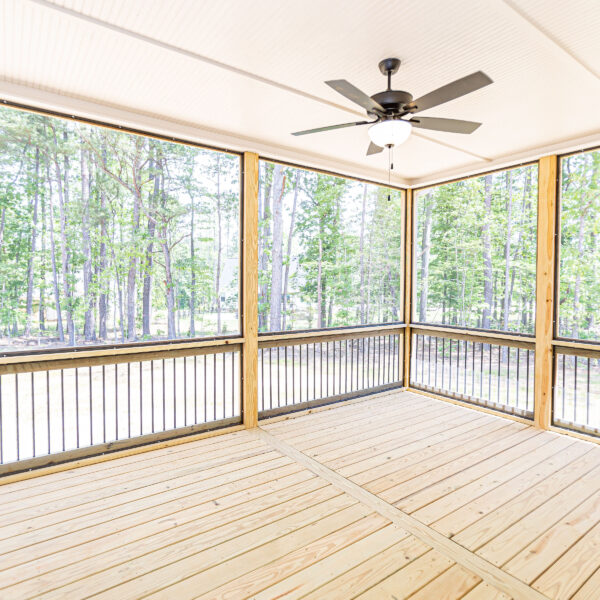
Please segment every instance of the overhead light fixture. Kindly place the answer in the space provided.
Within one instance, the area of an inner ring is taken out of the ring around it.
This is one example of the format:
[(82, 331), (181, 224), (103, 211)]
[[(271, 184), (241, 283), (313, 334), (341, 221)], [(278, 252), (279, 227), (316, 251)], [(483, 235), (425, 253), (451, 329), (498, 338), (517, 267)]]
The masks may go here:
[(402, 144), (410, 137), (412, 126), (409, 121), (397, 119), (387, 119), (374, 124), (368, 129), (369, 137), (374, 144), (382, 148), (392, 146), (397, 146)]

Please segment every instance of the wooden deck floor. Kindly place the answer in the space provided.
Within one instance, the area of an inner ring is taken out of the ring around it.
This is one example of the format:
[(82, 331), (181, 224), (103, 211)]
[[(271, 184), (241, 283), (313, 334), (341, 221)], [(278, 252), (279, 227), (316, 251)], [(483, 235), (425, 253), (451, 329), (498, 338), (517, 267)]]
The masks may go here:
[(256, 430), (238, 432), (0, 486), (0, 599), (85, 598), (253, 599), (296, 598), (453, 600), (600, 598), (600, 446), (418, 395), (395, 392), (296, 418), (269, 423)]

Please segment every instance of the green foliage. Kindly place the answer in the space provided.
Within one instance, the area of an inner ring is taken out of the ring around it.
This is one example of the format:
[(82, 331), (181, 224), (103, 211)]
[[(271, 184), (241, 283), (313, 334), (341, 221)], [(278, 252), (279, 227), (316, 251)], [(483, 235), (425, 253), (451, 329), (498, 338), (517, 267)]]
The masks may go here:
[[(262, 161), (260, 186), (261, 218), (259, 229), (259, 298), (260, 330), (267, 331), (348, 326), (370, 323), (399, 322), (402, 317), (402, 273), (403, 201), (402, 192), (319, 173), (286, 167), (281, 175), (273, 164)], [(274, 233), (278, 227), (284, 231), (279, 247), (283, 254), (280, 263), (276, 264), (274, 246)], [(278, 297), (271, 286), (281, 280), (281, 319), (274, 308)], [(286, 269), (288, 273), (287, 294), (283, 293)], [(274, 210), (281, 194), (282, 211)], [(283, 278), (275, 274), (278, 269), (283, 270)]]
[(600, 339), (600, 309), (598, 301), (600, 297), (600, 279), (598, 271), (600, 260), (600, 245), (597, 240), (600, 230), (600, 150), (565, 157), (562, 161), (560, 239), (559, 336), (580, 339)]
[(25, 346), (71, 345), (221, 334), (238, 330), (239, 198), (239, 157), (63, 120), (2, 108), (0, 112), (0, 334), (0, 345), (9, 350)]
[(527, 166), (443, 185), (416, 193), (415, 268), (415, 320), (429, 323), (534, 333), (537, 195), (537, 166)]

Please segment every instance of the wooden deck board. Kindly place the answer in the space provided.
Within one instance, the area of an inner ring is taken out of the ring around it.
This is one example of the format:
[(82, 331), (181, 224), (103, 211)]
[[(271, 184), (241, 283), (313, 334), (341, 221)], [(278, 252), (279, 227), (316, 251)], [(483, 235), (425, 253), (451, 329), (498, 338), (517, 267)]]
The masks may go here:
[(293, 418), (264, 423), (262, 429), (237, 432), (0, 486), (0, 597), (4, 599), (47, 598), (219, 598), (361, 600), (394, 598), (479, 600), (597, 598), (600, 581), (600, 448), (553, 433), (545, 433), (521, 423), (406, 392), (387, 393)]

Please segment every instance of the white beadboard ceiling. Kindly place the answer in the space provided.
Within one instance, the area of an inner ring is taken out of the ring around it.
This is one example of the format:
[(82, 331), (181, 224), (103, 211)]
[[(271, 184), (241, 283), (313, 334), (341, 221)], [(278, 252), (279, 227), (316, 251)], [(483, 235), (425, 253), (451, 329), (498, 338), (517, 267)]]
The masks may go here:
[(254, 150), (270, 156), (387, 181), (387, 155), (365, 157), (368, 140), (366, 126), (295, 138), (290, 131), (356, 120), (364, 116), (360, 109), (324, 84), (325, 79), (347, 79), (370, 95), (385, 88), (385, 78), (378, 72), (377, 61), (389, 56), (399, 57), (403, 63), (393, 82), (394, 88), (408, 91), (416, 97), (476, 70), (484, 70), (495, 84), (422, 114), (480, 121), (484, 125), (470, 136), (416, 130), (408, 142), (395, 151), (394, 183), (416, 185), (534, 157), (549, 149), (564, 150), (600, 141), (600, 3), (596, 0), (549, 1), (545, 0), (404, 0), (253, 0), (3, 0), (0, 4), (0, 98), (113, 121), (240, 150)]

